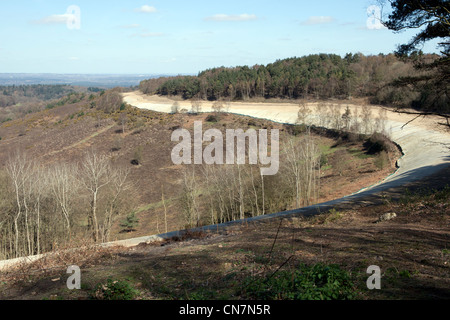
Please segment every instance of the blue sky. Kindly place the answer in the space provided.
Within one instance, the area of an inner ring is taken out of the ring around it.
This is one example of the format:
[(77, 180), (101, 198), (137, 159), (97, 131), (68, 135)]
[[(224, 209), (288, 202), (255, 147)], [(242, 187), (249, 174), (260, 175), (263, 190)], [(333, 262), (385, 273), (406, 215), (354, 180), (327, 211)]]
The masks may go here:
[[(369, 29), (367, 8), (374, 4), (375, 0), (314, 1), (294, 0), (242, 0), (212, 1), (188, 0), (140, 1), (30, 0), (7, 1), (1, 0), (0, 5), (0, 73), (109, 73), (132, 74), (194, 74), (211, 67), (265, 64), (284, 58), (319, 53), (334, 53), (342, 56), (349, 52), (361, 52), (366, 55), (392, 52), (398, 44), (407, 42), (413, 36), (414, 30), (398, 34), (384, 28)], [(424, 52), (437, 52), (435, 44), (431, 43), (424, 48)]]

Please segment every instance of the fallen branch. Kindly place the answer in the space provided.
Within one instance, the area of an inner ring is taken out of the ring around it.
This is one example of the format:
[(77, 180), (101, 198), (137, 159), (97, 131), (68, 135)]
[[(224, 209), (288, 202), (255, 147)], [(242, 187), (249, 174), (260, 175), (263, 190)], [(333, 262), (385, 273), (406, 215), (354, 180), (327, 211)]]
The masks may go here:
[(437, 112), (418, 112), (395, 109), (394, 112), (399, 113), (405, 114), (416, 115), (417, 116), (413, 119), (409, 121), (402, 126), (402, 129), (407, 125), (417, 119), (421, 117), (421, 116), (425, 117), (426, 116), (437, 116), (442, 117), (446, 119), (446, 124), (442, 123), (438, 123), (450, 127), (450, 115)]

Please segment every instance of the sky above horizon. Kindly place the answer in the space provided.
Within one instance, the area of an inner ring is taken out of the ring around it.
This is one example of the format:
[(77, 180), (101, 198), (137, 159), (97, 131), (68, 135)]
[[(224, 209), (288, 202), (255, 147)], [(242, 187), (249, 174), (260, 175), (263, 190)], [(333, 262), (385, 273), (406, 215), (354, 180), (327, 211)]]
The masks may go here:
[[(0, 1), (0, 73), (63, 73), (108, 74), (195, 74), (209, 68), (223, 66), (228, 67), (245, 65), (266, 64), (285, 58), (321, 53), (331, 53), (341, 55), (360, 52), (366, 55), (393, 52), (399, 44), (408, 42), (417, 30), (395, 33), (377, 24), (368, 12), (369, 7), (376, 4), (375, 0), (314, 1), (292, 0), (271, 1), (267, 0), (189, 1), (173, 0), (131, 1), (40, 0)], [(422, 49), (427, 53), (437, 52), (436, 43), (431, 42)]]

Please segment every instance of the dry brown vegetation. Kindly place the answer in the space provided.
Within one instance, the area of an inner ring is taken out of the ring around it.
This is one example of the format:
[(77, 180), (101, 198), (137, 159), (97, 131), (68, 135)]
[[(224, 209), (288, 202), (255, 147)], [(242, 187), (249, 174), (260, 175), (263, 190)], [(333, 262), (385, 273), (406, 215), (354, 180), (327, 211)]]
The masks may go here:
[[(245, 279), (260, 279), (275, 272), (294, 270), (300, 265), (337, 264), (350, 274), (358, 299), (371, 300), (381, 299), (432, 300), (449, 298), (449, 252), (448, 247), (449, 231), (449, 188), (431, 192), (424, 189), (427, 185), (445, 186), (448, 169), (434, 176), (430, 181), (422, 181), (420, 185), (410, 186), (410, 193), (403, 190), (392, 190), (382, 196), (364, 199), (361, 203), (337, 207), (312, 218), (293, 217), (234, 226), (220, 233), (187, 233), (183, 237), (150, 244), (143, 243), (137, 247), (94, 250), (87, 248), (85, 257), (74, 253), (54, 256), (40, 262), (2, 274), (0, 290), (2, 299), (89, 299), (92, 291), (98, 283), (103, 283), (108, 279), (125, 280), (139, 291), (138, 299), (246, 299), (244, 284)], [(69, 264), (78, 264), (82, 269), (82, 290), (68, 290), (64, 284), (68, 276), (65, 272)], [(382, 273), (381, 290), (368, 290), (366, 286), (367, 275), (366, 270), (370, 265), (380, 266)], [(389, 221), (377, 222), (382, 214), (395, 211), (397, 217)]]
[[(4, 191), (0, 203), (8, 214), (2, 218), (4, 230), (3, 250), (10, 257), (44, 252), (53, 249), (55, 241), (65, 242), (72, 232), (90, 237), (97, 241), (104, 241), (134, 237), (181, 229), (187, 226), (210, 224), (289, 209), (302, 205), (329, 200), (357, 191), (365, 186), (377, 182), (394, 170), (395, 159), (400, 155), (393, 150), (383, 168), (377, 168), (377, 156), (368, 155), (363, 139), (341, 135), (334, 131), (316, 130), (304, 137), (306, 127), (277, 124), (268, 121), (226, 114), (219, 110), (214, 115), (217, 121), (206, 121), (212, 115), (191, 113), (163, 114), (125, 106), (115, 99), (116, 90), (112, 90), (95, 99), (87, 98), (75, 104), (69, 104), (29, 115), (21, 119), (0, 125), (0, 163), (4, 169), (2, 175)], [(182, 173), (187, 169), (172, 164), (170, 153), (174, 145), (170, 140), (171, 133), (177, 128), (192, 129), (194, 121), (203, 121), (205, 128), (217, 128), (223, 131), (228, 128), (278, 128), (286, 140), (283, 158), (290, 159), (280, 170), (280, 174), (262, 181), (258, 168), (247, 166), (223, 168), (197, 168), (189, 187), (188, 175)], [(121, 233), (120, 221), (134, 211), (140, 222), (133, 232)], [(298, 167), (303, 143), (311, 143), (308, 149), (312, 151), (314, 163), (309, 167)], [(22, 163), (30, 172), (20, 171), (17, 177), (8, 165), (21, 163), (10, 158), (17, 152), (30, 160)], [(22, 182), (33, 181), (27, 190), (10, 188), (14, 177)], [(44, 234), (42, 230), (59, 230), (56, 236), (46, 235), (46, 244), (38, 240)], [(104, 108), (105, 101), (116, 101), (113, 108)], [(321, 179), (301, 180), (307, 176), (312, 178), (316, 175)], [(5, 243), (20, 242), (20, 247)], [(190, 192), (191, 203), (185, 202)], [(51, 222), (51, 229), (43, 226)], [(314, 174), (304, 174), (309, 170)], [(201, 107), (194, 103), (193, 108)]]
[[(445, 198), (430, 202), (417, 200), (400, 203), (389, 201), (373, 206), (357, 205), (351, 208), (338, 208), (308, 221), (300, 218), (232, 227), (222, 234), (194, 233), (153, 245), (143, 244), (133, 249), (96, 247), (93, 234), (101, 231), (102, 227), (83, 229), (90, 232), (76, 235), (69, 241), (52, 244), (53, 254), (33, 264), (22, 265), (8, 273), (2, 273), (2, 299), (87, 298), (95, 285), (109, 277), (132, 280), (133, 285), (141, 291), (141, 298), (202, 298), (239, 297), (239, 282), (246, 277), (273, 272), (292, 256), (285, 268), (293, 268), (299, 263), (337, 263), (354, 275), (363, 299), (428, 297), (435, 298), (445, 297), (447, 249), (444, 242), (448, 240), (448, 193)], [(51, 168), (54, 172), (45, 176), (56, 179), (73, 164), (82, 164), (87, 153), (95, 151), (95, 155), (124, 170), (137, 192), (126, 194), (127, 201), (135, 199), (134, 208), (123, 209), (110, 226), (110, 239), (122, 239), (181, 229), (189, 224), (180, 205), (183, 186), (194, 186), (184, 177), (185, 167), (171, 165), (170, 152), (174, 145), (170, 141), (170, 134), (178, 128), (192, 129), (194, 121), (203, 121), (205, 128), (278, 128), (288, 141), (286, 152), (293, 151), (304, 138), (305, 126), (289, 126), (251, 118), (232, 115), (218, 111), (214, 114), (180, 113), (169, 115), (128, 107), (111, 113), (103, 113), (84, 101), (26, 116), (23, 120), (0, 125), (0, 162), (3, 167), (0, 179), (10, 182), (6, 169), (9, 157), (18, 149), (23, 151), (42, 168)], [(347, 195), (382, 179), (395, 169), (395, 161), (401, 154), (382, 136), (373, 136), (369, 145), (360, 135), (342, 134), (336, 131), (312, 128), (308, 142), (313, 141), (320, 154), (320, 188), (316, 189), (315, 202), (322, 202)], [(226, 189), (226, 177), (236, 177), (229, 182), (237, 184), (237, 193), (230, 198), (234, 206), (232, 219), (272, 212), (283, 201), (283, 209), (294, 209), (305, 197), (297, 197), (295, 191), (295, 160), (281, 169), (286, 181), (274, 180), (265, 184), (266, 202), (273, 206), (261, 206), (262, 197), (260, 176), (251, 180), (252, 167), (234, 168), (234, 175), (213, 173)], [(215, 215), (211, 214), (211, 200), (217, 200), (211, 189), (214, 179), (199, 179), (208, 172), (198, 165), (197, 191), (191, 192), (198, 205), (190, 225), (220, 223), (220, 201)], [(386, 290), (375, 293), (364, 291), (361, 280), (365, 276), (363, 268), (375, 263), (381, 265), (387, 285)], [(79, 216), (69, 224), (65, 218), (81, 202), (67, 203), (56, 196), (60, 189), (50, 187), (48, 192), (53, 193), (59, 218), (51, 222), (59, 224), (63, 240), (68, 229), (80, 222)], [(77, 292), (65, 290), (65, 268), (75, 263), (83, 269), (84, 289)], [(84, 193), (84, 227), (93, 222), (93, 201), (89, 201), (89, 195), (94, 189), (81, 184), (78, 196)], [(31, 236), (36, 231), (29, 218), (18, 225), (24, 249), (36, 244)], [(120, 233), (120, 217), (124, 217), (134, 209), (140, 221), (134, 232)], [(1, 183), (0, 207), (11, 206), (12, 193), (6, 192), (7, 183)], [(380, 214), (395, 211), (399, 217), (391, 221), (375, 224)], [(373, 145), (385, 149), (387, 158), (382, 166), (377, 163), (381, 153), (368, 152)], [(239, 169), (242, 177), (251, 178), (239, 186)], [(425, 233), (433, 239), (421, 245)], [(108, 217), (102, 209), (102, 221), (108, 223)], [(290, 197), (278, 196), (291, 189)], [(430, 257), (417, 260), (425, 251)], [(205, 121), (213, 115), (216, 121)], [(27, 242), (27, 222), (30, 238)], [(75, 246), (83, 249), (66, 250)]]

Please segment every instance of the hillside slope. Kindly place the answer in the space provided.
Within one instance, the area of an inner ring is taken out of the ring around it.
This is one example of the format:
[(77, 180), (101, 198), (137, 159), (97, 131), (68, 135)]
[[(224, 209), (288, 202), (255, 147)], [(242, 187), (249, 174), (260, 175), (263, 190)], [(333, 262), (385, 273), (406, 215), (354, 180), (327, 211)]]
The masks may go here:
[[(109, 277), (117, 279), (132, 279), (132, 283), (141, 293), (141, 298), (194, 298), (207, 299), (239, 297), (251, 298), (239, 285), (240, 281), (251, 275), (263, 275), (285, 267), (289, 270), (302, 263), (337, 263), (344, 269), (355, 273), (352, 278), (361, 294), (359, 298), (448, 298), (447, 248), (445, 244), (448, 240), (448, 191), (421, 198), (405, 193), (405, 187), (415, 187), (410, 184), (399, 184), (393, 189), (387, 189), (381, 196), (342, 206), (311, 220), (296, 218), (271, 221), (227, 228), (222, 234), (193, 233), (185, 238), (128, 249), (118, 247), (88, 251), (80, 255), (62, 255), (63, 259), (58, 261), (44, 260), (4, 275), (3, 299), (66, 298), (88, 298), (96, 283), (105, 281)], [(180, 172), (172, 166), (167, 167), (171, 148), (170, 135), (177, 124), (190, 129), (194, 120), (205, 120), (206, 114), (193, 115), (181, 114), (172, 115), (126, 107), (128, 119), (125, 135), (119, 120), (120, 114), (107, 115), (82, 104), (61, 107), (30, 115), (22, 121), (9, 123), (0, 127), (1, 162), (5, 163), (9, 155), (19, 146), (48, 165), (59, 161), (76, 160), (92, 147), (131, 167), (133, 176), (140, 184), (141, 217), (147, 216), (138, 232), (127, 236), (149, 235), (163, 229), (161, 194), (160, 185), (154, 187), (157, 181), (172, 182), (176, 187)], [(341, 188), (325, 196), (330, 199), (354, 192), (387, 176), (392, 167), (384, 171), (365, 170), (376, 174), (363, 176), (364, 169), (357, 172), (350, 170), (344, 176), (328, 183), (340, 184)], [(370, 264), (380, 264), (388, 284), (387, 290), (372, 295), (364, 289), (364, 269)], [(64, 286), (64, 268), (70, 264), (78, 264), (83, 269), (84, 289), (78, 292), (68, 291)], [(253, 125), (286, 128), (282, 125), (228, 114), (217, 126), (248, 125), (250, 119)], [(437, 175), (419, 179), (417, 186), (434, 188), (443, 187), (448, 180), (450, 172), (446, 169)], [(262, 104), (254, 107), (259, 116), (275, 114), (281, 118), (284, 112), (295, 111), (299, 106), (285, 105), (275, 113), (271, 113), (273, 106)], [(389, 212), (396, 212), (399, 219), (375, 224), (380, 215)], [(137, 147), (144, 145), (141, 166), (131, 165)], [(30, 285), (18, 285), (16, 281), (37, 271), (44, 274), (35, 276)], [(163, 111), (170, 109), (173, 102), (167, 100), (159, 104)], [(180, 189), (167, 187), (167, 201)], [(179, 221), (174, 214), (172, 228), (180, 228)], [(124, 142), (118, 149), (115, 140), (119, 135)], [(395, 204), (391, 199), (401, 197), (403, 201)], [(245, 105), (238, 111), (247, 112), (249, 107)], [(179, 275), (192, 281), (181, 281)], [(431, 240), (422, 245), (424, 237)], [(155, 230), (155, 219), (160, 224)], [(337, 143), (331, 139), (328, 146)], [(361, 163), (367, 163), (367, 159), (361, 158)], [(359, 188), (354, 182), (363, 183)]]
[[(17, 300), (66, 299), (70, 300), (100, 298), (96, 293), (97, 284), (106, 284), (108, 279), (127, 283), (138, 292), (136, 299), (167, 300), (179, 300), (254, 299), (257, 293), (246, 287), (247, 281), (260, 282), (279, 272), (292, 272), (304, 265), (335, 264), (349, 273), (357, 300), (433, 300), (450, 298), (449, 257), (450, 220), (449, 189), (431, 192), (425, 190), (429, 187), (444, 186), (448, 181), (449, 169), (414, 186), (397, 201), (390, 200), (390, 192), (385, 195), (385, 201), (336, 209), (309, 219), (295, 217), (238, 225), (218, 233), (192, 233), (185, 236), (151, 244), (143, 244), (132, 248), (84, 249), (80, 253), (60, 254), (56, 259), (48, 258), (1, 275), (0, 298)], [(82, 274), (82, 290), (68, 290), (66, 286), (66, 267), (72, 263), (80, 266)], [(371, 265), (377, 265), (382, 269), (381, 290), (368, 290), (366, 286), (367, 275), (366, 270)], [(380, 222), (380, 216), (389, 212), (395, 212), (397, 216), (390, 220)]]
[[(228, 128), (279, 128), (284, 135), (291, 136), (291, 128), (285, 125), (238, 115), (224, 114), (218, 122), (205, 121), (209, 114), (177, 114), (173, 115), (135, 108), (130, 106), (113, 113), (107, 113), (92, 107), (92, 102), (86, 99), (74, 104), (67, 104), (28, 115), (23, 118), (5, 123), (0, 126), (0, 171), (5, 170), (7, 164), (17, 151), (26, 153), (28, 157), (44, 167), (50, 168), (66, 163), (81, 164), (86, 154), (93, 151), (110, 159), (115, 165), (130, 170), (129, 180), (134, 183), (133, 189), (127, 199), (140, 221), (136, 231), (129, 233), (121, 231), (120, 223), (131, 211), (123, 211), (115, 220), (110, 241), (143, 236), (181, 229), (186, 227), (179, 201), (182, 190), (183, 167), (173, 165), (170, 155), (174, 144), (171, 140), (171, 134), (175, 128), (181, 127), (192, 130), (194, 121), (202, 121), (206, 127), (223, 129)], [(332, 200), (357, 191), (380, 180), (395, 170), (395, 162), (400, 156), (397, 150), (391, 154), (390, 161), (380, 169), (375, 164), (376, 157), (365, 153), (364, 141), (340, 141), (339, 136), (316, 133), (316, 140), (329, 164), (324, 163), (319, 202)], [(332, 165), (339, 156), (344, 163), (338, 175)], [(75, 218), (84, 221), (85, 217), (81, 212)], [(79, 205), (85, 205), (86, 198), (81, 196)], [(292, 203), (283, 209), (294, 209)], [(270, 213), (283, 210), (274, 208)]]

